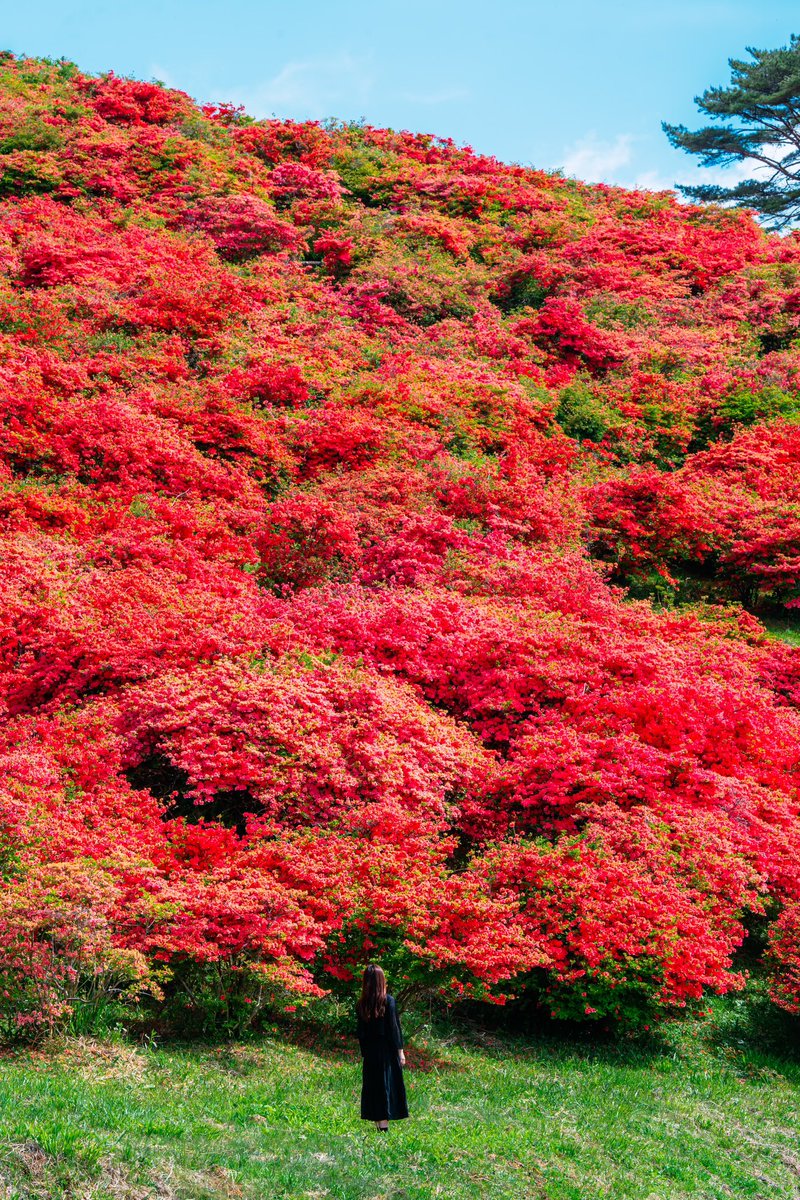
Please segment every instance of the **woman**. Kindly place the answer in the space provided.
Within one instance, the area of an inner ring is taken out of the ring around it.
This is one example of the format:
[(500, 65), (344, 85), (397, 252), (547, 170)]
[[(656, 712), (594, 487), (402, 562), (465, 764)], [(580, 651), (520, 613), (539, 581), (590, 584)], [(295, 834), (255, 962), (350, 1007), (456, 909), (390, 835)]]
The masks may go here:
[(363, 1062), (361, 1102), (361, 1119), (374, 1121), (378, 1130), (387, 1131), (389, 1120), (408, 1118), (408, 1113), (402, 1067), (405, 1063), (402, 1034), (394, 998), (388, 994), (384, 972), (379, 966), (370, 964), (364, 971), (361, 996), (356, 1006), (358, 1022), (357, 1031)]

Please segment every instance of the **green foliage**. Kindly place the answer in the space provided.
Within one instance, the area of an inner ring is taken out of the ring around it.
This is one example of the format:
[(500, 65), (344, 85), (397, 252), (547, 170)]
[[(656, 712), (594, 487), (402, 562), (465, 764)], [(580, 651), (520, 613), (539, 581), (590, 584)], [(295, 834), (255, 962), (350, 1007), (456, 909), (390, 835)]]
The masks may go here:
[(719, 410), (726, 431), (736, 425), (749, 425), (774, 419), (780, 417), (795, 417), (800, 410), (800, 395), (786, 392), (773, 385), (768, 385), (754, 392), (746, 387), (738, 388), (725, 399)]
[(724, 397), (715, 412), (707, 412), (698, 417), (693, 448), (703, 448), (721, 438), (731, 438), (738, 428), (781, 418), (795, 420), (800, 416), (800, 394), (785, 391), (774, 385), (768, 384), (755, 390), (745, 384), (737, 388)]
[(560, 394), (555, 416), (558, 423), (567, 435), (581, 441), (600, 443), (607, 433), (622, 424), (618, 412), (592, 392), (586, 385), (578, 383), (569, 385)]
[(773, 637), (790, 645), (800, 647), (800, 616), (795, 608), (782, 615), (762, 614), (761, 620), (766, 629)]
[(392, 157), (380, 148), (365, 145), (359, 138), (360, 131), (357, 126), (352, 126), (354, 144), (351, 150), (333, 156), (332, 166), (338, 173), (342, 184), (348, 194), (367, 205), (378, 202), (383, 174), (392, 161)]
[(527, 307), (537, 309), (541, 307), (548, 295), (548, 289), (532, 275), (526, 274), (515, 277), (503, 295), (493, 297), (494, 301), (501, 310), (507, 313), (514, 312)]
[(664, 609), (673, 607), (680, 591), (680, 601), (689, 601), (683, 590), (684, 580), (678, 571), (675, 571), (676, 583), (671, 583), (661, 574), (656, 569), (625, 580), (628, 593), (632, 599), (649, 599), (656, 606)]
[(474, 314), (474, 307), (459, 284), (444, 277), (432, 277), (420, 283), (417, 277), (410, 274), (406, 277), (398, 272), (389, 278), (389, 289), (383, 298), (384, 302), (415, 325), (425, 328), (449, 318), (463, 321)]
[(8, 136), (0, 140), (0, 154), (8, 154), (14, 151), (30, 151), (45, 152), (57, 149), (63, 144), (63, 137), (60, 131), (35, 116), (31, 116)]
[(586, 316), (594, 324), (602, 328), (615, 329), (633, 329), (645, 327), (655, 323), (655, 318), (643, 301), (620, 301), (616, 296), (601, 293), (591, 299), (585, 307)]
[(51, 193), (58, 185), (58, 180), (48, 173), (45, 166), (39, 161), (37, 151), (26, 151), (20, 160), (9, 165), (0, 161), (0, 198), (5, 197)]
[(213, 147), (227, 147), (230, 142), (230, 135), (224, 126), (217, 125), (194, 114), (190, 114), (182, 118), (179, 124), (180, 133), (191, 140), (201, 142)]
[(201, 963), (188, 961), (172, 969), (165, 990), (165, 1000), (159, 1007), (159, 1017), (166, 1021), (167, 1026), (183, 1037), (241, 1038), (260, 1026), (266, 1013), (291, 998), (296, 1006), (299, 1002), (297, 996), (288, 996), (281, 988), (272, 986), (265, 977), (246, 963), (234, 964), (223, 961)]
[(121, 330), (111, 329), (105, 329), (93, 335), (87, 339), (87, 347), (92, 353), (102, 352), (123, 354), (133, 349), (136, 345), (136, 338), (129, 333)]
[(585, 1021), (588, 1010), (595, 1021), (613, 1020), (621, 1030), (640, 1030), (659, 1021), (659, 1008), (656, 998), (663, 983), (663, 964), (655, 957), (642, 955), (635, 959), (631, 958), (626, 961), (624, 978), (621, 982), (615, 975), (610, 984), (606, 964), (600, 964), (597, 969), (587, 970), (581, 981), (581, 988), (557, 986), (548, 989), (542, 1000), (550, 1005), (553, 1015), (559, 1019), (579, 1022)]

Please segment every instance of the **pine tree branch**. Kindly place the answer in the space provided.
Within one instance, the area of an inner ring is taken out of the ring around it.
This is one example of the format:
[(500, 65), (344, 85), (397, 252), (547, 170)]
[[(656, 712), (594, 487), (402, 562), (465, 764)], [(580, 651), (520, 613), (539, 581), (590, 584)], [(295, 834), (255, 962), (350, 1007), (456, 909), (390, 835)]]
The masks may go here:
[(754, 207), (776, 226), (784, 226), (800, 214), (800, 37), (792, 34), (789, 45), (773, 50), (746, 48), (751, 60), (730, 59), (731, 85), (711, 87), (694, 99), (700, 111), (717, 124), (692, 131), (683, 126), (664, 123), (662, 127), (672, 145), (698, 157), (702, 167), (721, 167), (750, 162), (755, 169), (764, 168), (769, 177), (755, 178), (730, 188), (712, 185), (679, 188), (683, 194), (696, 199)]

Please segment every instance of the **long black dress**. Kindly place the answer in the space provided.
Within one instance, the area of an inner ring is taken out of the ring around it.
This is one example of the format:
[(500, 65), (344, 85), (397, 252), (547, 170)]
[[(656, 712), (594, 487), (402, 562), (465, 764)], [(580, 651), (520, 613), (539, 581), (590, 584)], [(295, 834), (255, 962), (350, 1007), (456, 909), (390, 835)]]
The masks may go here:
[(408, 1117), (407, 1103), (402, 1069), (399, 1060), (399, 1051), (403, 1046), (403, 1039), (395, 1001), (392, 995), (387, 995), (384, 1015), (376, 1019), (365, 1020), (358, 1016), (357, 1033), (363, 1059), (363, 1066), (361, 1101), (361, 1119), (375, 1121), (402, 1119)]

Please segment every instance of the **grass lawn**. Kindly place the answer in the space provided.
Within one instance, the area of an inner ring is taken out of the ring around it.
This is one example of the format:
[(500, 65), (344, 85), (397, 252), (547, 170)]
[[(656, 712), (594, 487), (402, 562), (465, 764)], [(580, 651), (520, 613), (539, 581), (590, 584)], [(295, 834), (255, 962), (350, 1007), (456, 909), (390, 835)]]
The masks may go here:
[(796, 614), (796, 609), (783, 615), (764, 616), (760, 618), (767, 631), (773, 636), (794, 646), (800, 645), (800, 619)]
[(409, 1053), (407, 1081), (412, 1118), (380, 1134), (357, 1117), (361, 1067), (350, 1044), (332, 1035), (316, 1045), (309, 1030), (277, 1030), (253, 1043), (216, 1046), (139, 1046), (123, 1041), (67, 1040), (48, 1049), (8, 1052), (0, 1062), (0, 1197), (193, 1200), (216, 1198), (368, 1198), (372, 1200), (579, 1200), (607, 1197), (652, 1200), (800, 1197), (800, 1060), (790, 1045), (759, 1042), (739, 1000), (719, 1005), (710, 1024), (677, 1027), (656, 1043), (578, 1043), (541, 1035), (527, 1040), (479, 1032), (419, 1037)]

